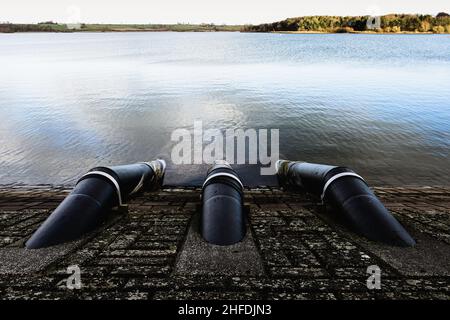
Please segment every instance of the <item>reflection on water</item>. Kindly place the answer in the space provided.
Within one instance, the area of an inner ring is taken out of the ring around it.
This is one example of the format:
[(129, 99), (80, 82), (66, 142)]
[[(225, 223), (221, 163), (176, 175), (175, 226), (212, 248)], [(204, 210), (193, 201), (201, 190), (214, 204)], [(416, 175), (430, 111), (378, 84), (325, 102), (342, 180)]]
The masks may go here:
[[(428, 185), (448, 184), (450, 143), (450, 37), (446, 35), (409, 36), (385, 35), (296, 35), (217, 33), (85, 33), (79, 34), (0, 34), (0, 184), (18, 183), (29, 184), (71, 184), (90, 167), (147, 160), (160, 156), (168, 159), (174, 142), (170, 141), (171, 132), (178, 128), (191, 129), (195, 120), (202, 120), (205, 128), (280, 128), (280, 152), (284, 158), (351, 166), (373, 185), (396, 185), (405, 184)], [(167, 184), (200, 183), (205, 172), (202, 166), (168, 167)], [(251, 184), (273, 183), (274, 178), (254, 179)]]

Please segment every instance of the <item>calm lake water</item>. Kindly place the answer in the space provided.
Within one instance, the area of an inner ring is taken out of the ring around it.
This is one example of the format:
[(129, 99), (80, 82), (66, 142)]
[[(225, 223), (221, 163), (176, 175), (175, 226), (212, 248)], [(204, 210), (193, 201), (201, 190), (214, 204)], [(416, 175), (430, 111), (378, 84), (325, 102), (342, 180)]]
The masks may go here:
[[(450, 35), (301, 35), (218, 33), (99, 33), (43, 34), (0, 34), (0, 184), (73, 184), (85, 171), (94, 166), (145, 161), (159, 156), (169, 159), (174, 142), (170, 139), (172, 131), (178, 128), (192, 129), (195, 120), (202, 120), (205, 128), (227, 129), (232, 128), (279, 128), (281, 158), (350, 166), (374, 185), (449, 185), (450, 170)], [(204, 175), (203, 166), (170, 166), (166, 183), (199, 183)], [(271, 183), (253, 176), (252, 184)]]

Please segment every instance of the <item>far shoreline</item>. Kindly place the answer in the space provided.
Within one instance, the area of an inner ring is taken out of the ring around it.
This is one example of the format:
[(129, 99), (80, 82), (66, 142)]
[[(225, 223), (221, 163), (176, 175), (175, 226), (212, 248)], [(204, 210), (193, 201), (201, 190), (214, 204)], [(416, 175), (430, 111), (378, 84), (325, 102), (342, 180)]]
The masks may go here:
[(186, 31), (164, 30), (109, 30), (105, 31), (93, 30), (88, 31), (28, 31), (6, 32), (0, 32), (0, 34), (68, 34), (72, 34), (113, 33), (239, 33), (246, 34), (244, 33), (261, 34), (275, 34), (298, 35), (395, 35), (399, 36), (404, 35), (432, 35), (449, 36), (450, 33), (419, 32), (373, 32), (363, 31), (341, 32), (306, 31), (272, 31), (268, 32), (246, 31), (204, 31), (192, 30)]
[(32, 32), (55, 33), (70, 33), (93, 32), (223, 32), (240, 32), (243, 26), (239, 25), (192, 24), (107, 24), (87, 24), (83, 23), (75, 24), (60, 24), (49, 21), (44, 23), (30, 24), (0, 23), (0, 33), (27, 33)]

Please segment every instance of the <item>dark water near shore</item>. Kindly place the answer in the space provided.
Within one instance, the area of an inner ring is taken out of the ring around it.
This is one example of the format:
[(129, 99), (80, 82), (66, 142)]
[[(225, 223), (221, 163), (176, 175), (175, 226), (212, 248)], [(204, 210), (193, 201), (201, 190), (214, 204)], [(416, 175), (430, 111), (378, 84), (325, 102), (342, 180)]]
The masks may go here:
[[(222, 33), (78, 33), (74, 34), (0, 34), (0, 184), (71, 184), (91, 166), (147, 161), (158, 156), (170, 159), (172, 145), (170, 134), (177, 128), (191, 129), (195, 120), (202, 120), (205, 128), (278, 128), (280, 132), (280, 152), (282, 158), (350, 166), (374, 185), (448, 185), (450, 170), (450, 37), (445, 35), (293, 35)], [(175, 167), (169, 164), (168, 184), (199, 182), (205, 173), (199, 166)], [(253, 176), (251, 184), (263, 184), (274, 180)], [(258, 169), (243, 174), (249, 176)]]

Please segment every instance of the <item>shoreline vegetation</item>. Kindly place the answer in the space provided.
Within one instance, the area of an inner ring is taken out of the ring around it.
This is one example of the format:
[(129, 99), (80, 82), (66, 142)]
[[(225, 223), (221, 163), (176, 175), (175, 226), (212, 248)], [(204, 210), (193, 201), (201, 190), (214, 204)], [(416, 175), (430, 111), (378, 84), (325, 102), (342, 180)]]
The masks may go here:
[(430, 15), (412, 14), (394, 14), (384, 15), (376, 18), (368, 16), (309, 16), (290, 18), (280, 21), (272, 23), (256, 25), (245, 25), (240, 31), (247, 32), (286, 33), (294, 34), (297, 33), (305, 34), (314, 33), (353, 33), (382, 34), (414, 34), (418, 33), (431, 34), (450, 33), (450, 15), (446, 13), (442, 12), (434, 16)]
[(337, 33), (380, 34), (435, 34), (450, 33), (450, 15), (441, 11), (437, 16), (416, 14), (393, 14), (385, 15), (375, 18), (368, 16), (309, 16), (290, 18), (276, 22), (257, 25), (241, 25), (189, 24), (89, 24), (84, 23), (68, 25), (50, 21), (33, 24), (0, 23), (0, 33), (31, 32), (240, 32), (282, 33), (291, 34), (314, 34)]

